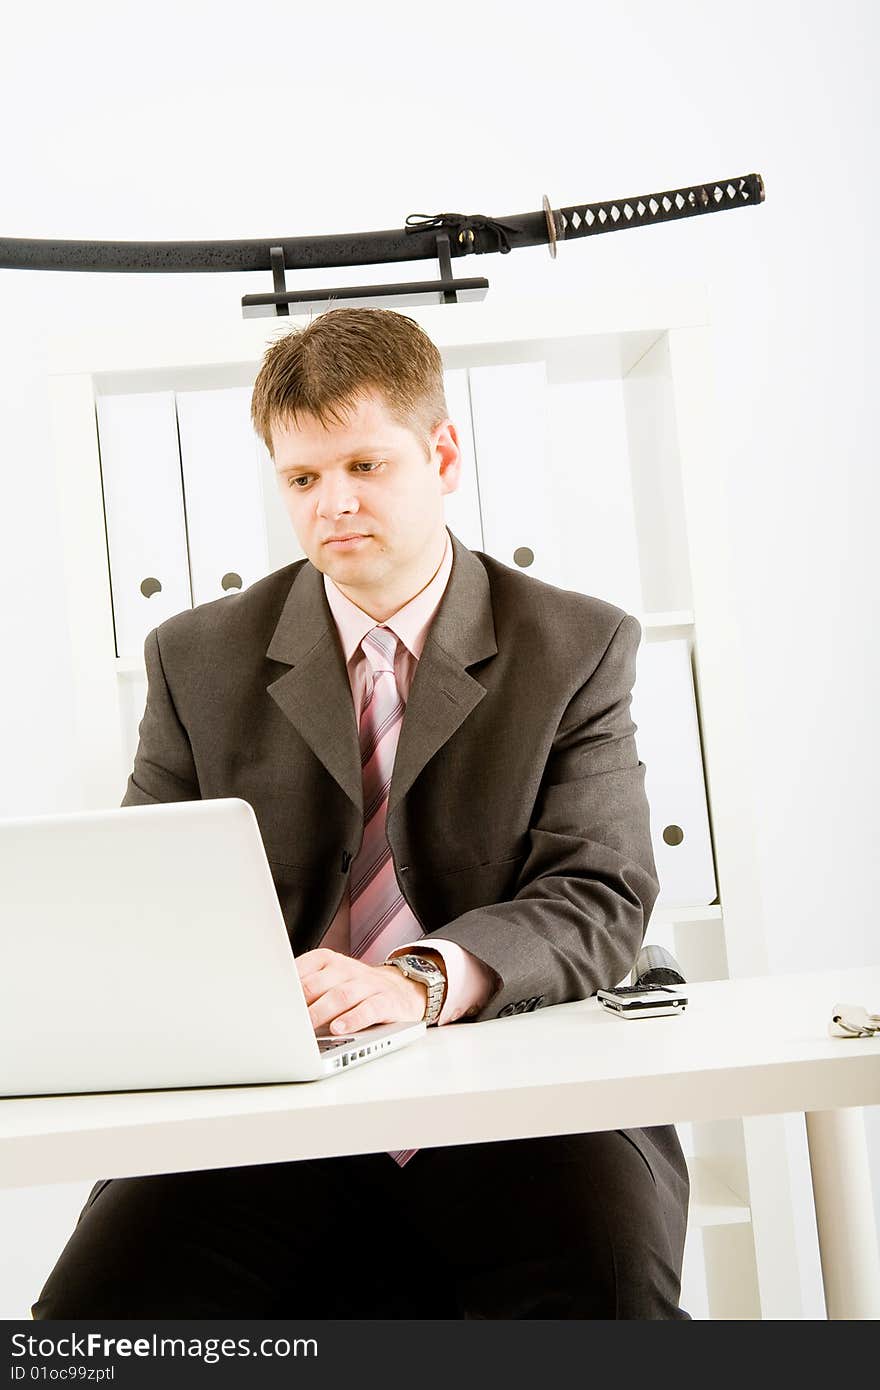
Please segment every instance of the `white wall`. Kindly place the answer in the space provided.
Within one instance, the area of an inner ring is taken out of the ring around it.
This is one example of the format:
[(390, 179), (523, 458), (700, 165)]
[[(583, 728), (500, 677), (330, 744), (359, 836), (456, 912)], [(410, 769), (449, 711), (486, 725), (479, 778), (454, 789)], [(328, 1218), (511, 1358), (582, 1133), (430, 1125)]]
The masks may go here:
[[(27, 16), (21, 6), (6, 18), (0, 236), (113, 239), (261, 237), (402, 226), (408, 213), (456, 210), (500, 216), (539, 208), (544, 191), (555, 206), (655, 191), (757, 171), (766, 177), (765, 206), (564, 245), (554, 263), (543, 248), (463, 262), (464, 273), (488, 275), (493, 299), (621, 282), (695, 278), (710, 284), (716, 334), (719, 414), (713, 455), (725, 472), (753, 755), (764, 901), (772, 971), (874, 962), (880, 871), (876, 801), (878, 676), (876, 524), (878, 501), (876, 377), (878, 293), (872, 227), (876, 222), (878, 10), (870, 1), (744, 0), (725, 8), (699, 0), (585, 0), (549, 10), (516, 0), (428, 9), (403, 0), (339, 1), (322, 12), (272, 0), (251, 13), (171, 0), (138, 7), (84, 0), (72, 9), (57, 3)], [(52, 323), (102, 318), (128, 323), (239, 317), (241, 294), (270, 288), (268, 275), (123, 276), (0, 271), (0, 543), (4, 576), (0, 600), (0, 816), (75, 807), (70, 716), (70, 654), (60, 597), (59, 535), (46, 411), (43, 350)], [(0, 1245), (18, 1252), (0, 1285), (0, 1316), (23, 1313), (78, 1210), (81, 1186), (0, 1198)], [(821, 1314), (812, 1222), (803, 1215), (804, 1287), (809, 1315)], [(802, 1140), (792, 1131), (796, 1178), (808, 1206)], [(867, 1115), (880, 1189), (880, 1109)]]

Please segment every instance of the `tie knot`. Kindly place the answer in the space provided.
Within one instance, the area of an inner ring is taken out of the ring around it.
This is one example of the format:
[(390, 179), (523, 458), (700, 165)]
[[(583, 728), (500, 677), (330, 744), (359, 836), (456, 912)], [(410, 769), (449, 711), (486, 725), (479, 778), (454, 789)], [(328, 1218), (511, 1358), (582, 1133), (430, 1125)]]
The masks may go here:
[(398, 641), (396, 634), (386, 626), (377, 626), (367, 633), (362, 642), (362, 648), (374, 673), (377, 674), (381, 671), (389, 671), (394, 675), (394, 663)]

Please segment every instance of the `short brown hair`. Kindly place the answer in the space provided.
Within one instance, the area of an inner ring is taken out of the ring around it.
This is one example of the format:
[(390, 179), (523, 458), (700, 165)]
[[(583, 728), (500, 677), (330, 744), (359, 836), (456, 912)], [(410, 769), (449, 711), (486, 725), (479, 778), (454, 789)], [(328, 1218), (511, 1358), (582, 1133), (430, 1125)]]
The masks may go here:
[(442, 359), (436, 346), (414, 320), (390, 310), (361, 307), (343, 307), (326, 311), (301, 328), (283, 336), (266, 350), (254, 387), (250, 412), (254, 427), (274, 459), (271, 424), (296, 424), (302, 414), (316, 416), (326, 428), (329, 419), (345, 424), (345, 413), (365, 391), (380, 392), (392, 417), (421, 437), (427, 450), (427, 435), (449, 415), (444, 392)]

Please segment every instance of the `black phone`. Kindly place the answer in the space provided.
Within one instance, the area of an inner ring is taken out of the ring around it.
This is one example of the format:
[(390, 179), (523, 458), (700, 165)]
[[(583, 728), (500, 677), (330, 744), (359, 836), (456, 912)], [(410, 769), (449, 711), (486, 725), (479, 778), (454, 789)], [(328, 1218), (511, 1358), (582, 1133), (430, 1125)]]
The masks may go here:
[(685, 1011), (688, 1001), (687, 993), (680, 985), (658, 984), (624, 985), (608, 990), (597, 990), (597, 999), (603, 1008), (621, 1018), (653, 1017), (675, 1015)]

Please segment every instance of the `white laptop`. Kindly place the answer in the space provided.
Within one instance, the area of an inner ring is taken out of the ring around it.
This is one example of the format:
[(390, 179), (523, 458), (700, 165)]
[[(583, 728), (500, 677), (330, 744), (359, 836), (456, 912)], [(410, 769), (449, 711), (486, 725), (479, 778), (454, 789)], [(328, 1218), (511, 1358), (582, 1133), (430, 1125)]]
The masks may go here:
[(380, 1025), (347, 1037), (315, 1037), (254, 811), (240, 798), (228, 798), (0, 820), (0, 1096), (17, 1096), (307, 1081), (334, 1075), (384, 1055), (424, 1035), (425, 1023)]

